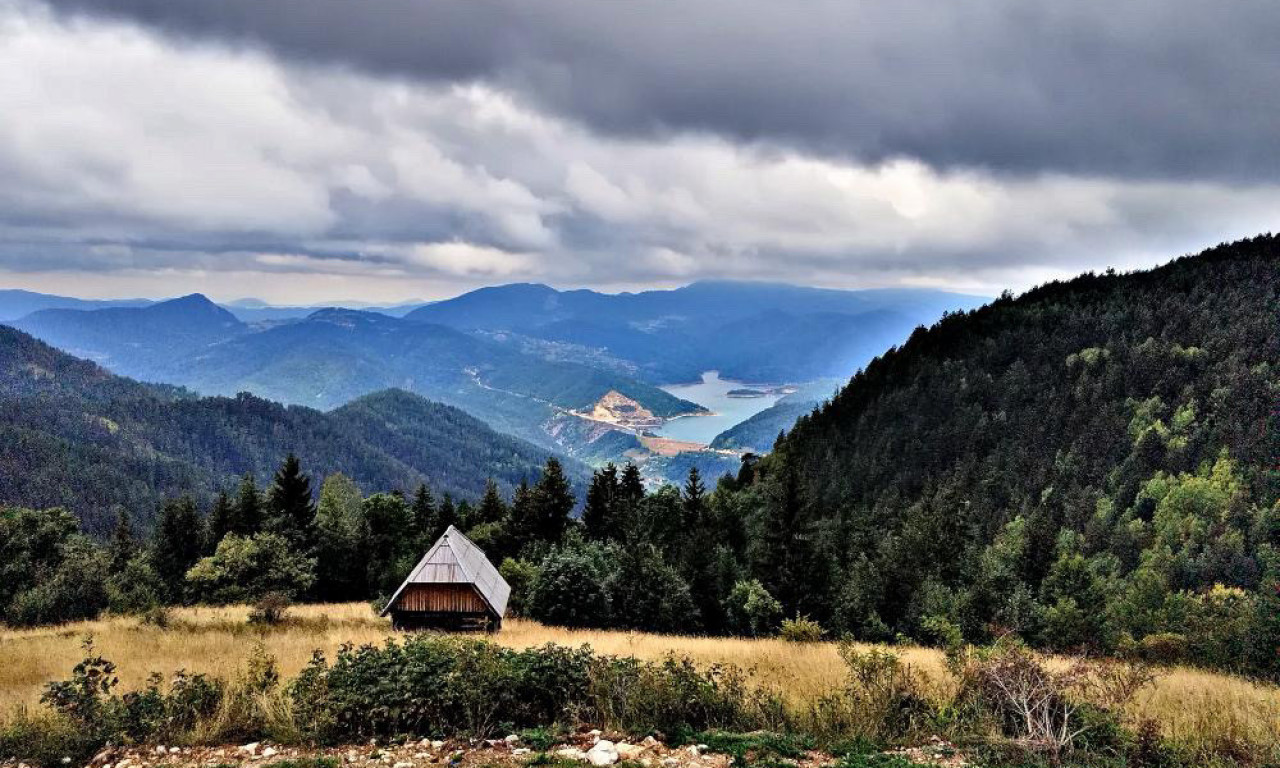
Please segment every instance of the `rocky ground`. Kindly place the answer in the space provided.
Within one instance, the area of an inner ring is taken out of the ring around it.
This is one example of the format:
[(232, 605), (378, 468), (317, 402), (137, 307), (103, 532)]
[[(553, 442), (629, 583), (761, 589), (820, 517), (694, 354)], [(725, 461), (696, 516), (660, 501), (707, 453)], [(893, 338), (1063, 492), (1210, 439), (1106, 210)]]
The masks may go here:
[[(232, 768), (346, 768), (426, 768), (430, 766), (469, 768), (580, 763), (598, 768), (617, 764), (638, 768), (731, 768), (732, 755), (714, 752), (705, 745), (670, 747), (650, 737), (633, 741), (594, 730), (576, 734), (544, 751), (536, 750), (513, 734), (503, 739), (476, 741), (425, 740), (395, 745), (369, 744), (336, 748), (293, 747), (257, 742), (240, 745), (188, 747), (168, 746), (106, 748), (83, 768), (177, 768), (181, 766)], [(968, 765), (958, 751), (937, 737), (924, 745), (900, 749), (887, 753), (917, 764), (954, 768)], [(799, 759), (784, 761), (798, 768), (830, 766), (838, 762), (829, 754), (812, 750)], [(2, 768), (36, 768), (17, 760), (0, 761)]]

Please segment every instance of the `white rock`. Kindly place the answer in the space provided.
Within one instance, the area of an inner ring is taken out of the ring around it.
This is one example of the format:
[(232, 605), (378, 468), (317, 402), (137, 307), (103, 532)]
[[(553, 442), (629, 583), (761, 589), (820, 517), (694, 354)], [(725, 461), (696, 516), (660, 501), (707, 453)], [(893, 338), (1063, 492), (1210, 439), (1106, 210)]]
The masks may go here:
[(512, 750), (512, 754), (516, 756), (525, 755), (529, 754), (532, 750), (528, 748), (516, 748)]
[(520, 742), (520, 737), (516, 734), (511, 734), (505, 737), (504, 741), (509, 744), (514, 744)]
[(564, 747), (556, 751), (556, 755), (565, 759), (583, 761), (587, 760), (587, 754), (580, 749), (573, 747)]
[(430, 742), (430, 745), (433, 749), (438, 750), (442, 749), (445, 745), (445, 742), (440, 740), (434, 740)]
[(432, 754), (425, 752), (417, 752), (413, 754), (413, 758), (419, 760), (430, 760), (433, 758)]
[(250, 755), (256, 755), (259, 747), (259, 742), (252, 742), (239, 747), (240, 751), (244, 752)]
[(672, 757), (666, 757), (661, 760), (661, 765), (665, 768), (674, 768), (679, 765), (679, 759)]
[(394, 764), (393, 768), (415, 768), (414, 763), (410, 762), (398, 762)]
[(642, 740), (641, 744), (647, 747), (654, 747), (659, 744), (658, 740), (651, 735), (646, 737)]
[(687, 752), (695, 757), (701, 754), (701, 745), (691, 745), (687, 747)]
[(64, 765), (68, 765), (72, 762), (70, 757), (69, 756), (65, 756), (61, 759), (61, 763)]
[(593, 766), (606, 766), (611, 765), (617, 762), (619, 758), (619, 753), (612, 741), (601, 739), (587, 752), (587, 759)]
[(155, 747), (154, 753), (158, 755), (166, 755), (168, 752), (165, 746), (159, 745)]
[(178, 754), (182, 752), (182, 748), (176, 747), (170, 747), (168, 751), (170, 755), (171, 754)]
[(696, 744), (697, 748), (700, 754), (709, 750), (708, 745), (704, 744)]
[(262, 751), (261, 755), (265, 758), (269, 758), (274, 756), (279, 753), (275, 747), (269, 746)]
[(616, 751), (621, 759), (628, 760), (637, 758), (645, 751), (645, 747), (625, 742), (618, 742), (615, 746)]

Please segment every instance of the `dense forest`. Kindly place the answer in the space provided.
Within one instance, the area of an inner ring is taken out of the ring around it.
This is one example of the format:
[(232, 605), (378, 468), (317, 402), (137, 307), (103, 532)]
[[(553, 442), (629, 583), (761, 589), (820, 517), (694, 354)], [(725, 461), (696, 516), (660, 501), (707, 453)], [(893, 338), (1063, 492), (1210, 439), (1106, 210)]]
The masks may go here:
[[(246, 471), (265, 479), (284, 455), (292, 451), (323, 475), (343, 471), (369, 492), (429, 484), (442, 493), (477, 496), (491, 477), (507, 492), (524, 479), (535, 479), (548, 451), (494, 431), (462, 411), (396, 389), (372, 393), (328, 413), (301, 407), (288, 407), (249, 395), (200, 398), (176, 388), (143, 384), (113, 375), (94, 364), (71, 357), (14, 329), (0, 326), (0, 503), (37, 507), (63, 506), (77, 514), (88, 531), (102, 535), (111, 529), (117, 507), (128, 511), (142, 529), (148, 528), (162, 500), (187, 493), (205, 505), (221, 490), (231, 490)], [(583, 482), (588, 471), (572, 461), (565, 469), (574, 481)]]

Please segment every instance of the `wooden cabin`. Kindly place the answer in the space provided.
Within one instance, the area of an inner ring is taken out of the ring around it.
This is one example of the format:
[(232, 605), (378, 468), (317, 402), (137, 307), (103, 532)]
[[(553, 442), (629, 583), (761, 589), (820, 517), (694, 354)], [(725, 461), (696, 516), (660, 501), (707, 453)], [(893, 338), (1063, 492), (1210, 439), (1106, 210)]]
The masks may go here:
[(499, 630), (511, 589), (481, 549), (457, 529), (452, 524), (416, 565), (382, 611), (381, 616), (391, 615), (393, 628), (401, 630), (435, 629), (451, 631), (470, 630)]

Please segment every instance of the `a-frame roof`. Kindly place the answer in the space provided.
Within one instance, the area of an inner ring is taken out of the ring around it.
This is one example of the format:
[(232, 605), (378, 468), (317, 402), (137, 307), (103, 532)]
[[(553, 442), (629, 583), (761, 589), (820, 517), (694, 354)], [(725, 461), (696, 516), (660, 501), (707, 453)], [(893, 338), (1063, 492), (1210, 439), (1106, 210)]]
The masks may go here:
[(510, 592), (510, 588), (480, 548), (451, 524), (444, 533), (418, 563), (381, 612), (385, 616), (395, 604), (406, 587), (412, 584), (471, 584), (494, 613), (500, 618), (504, 615)]

